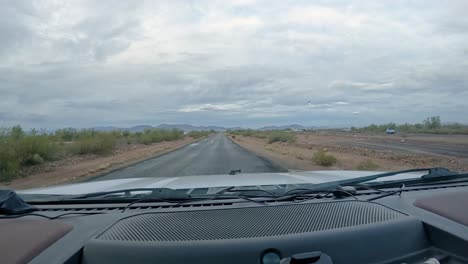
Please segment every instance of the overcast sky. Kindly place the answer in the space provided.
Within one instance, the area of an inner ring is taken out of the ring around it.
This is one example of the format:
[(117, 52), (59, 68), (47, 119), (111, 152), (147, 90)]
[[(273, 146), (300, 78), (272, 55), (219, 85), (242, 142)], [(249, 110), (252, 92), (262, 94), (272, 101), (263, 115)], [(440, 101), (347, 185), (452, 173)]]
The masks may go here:
[(418, 122), (430, 115), (440, 115), (443, 121), (468, 122), (468, 1), (255, 1), (251, 0), (223, 1), (0, 1), (0, 126), (19, 124), (25, 127), (48, 128), (106, 126), (128, 126), (140, 124), (183, 123), (198, 125), (244, 126), (257, 127), (265, 125), (298, 123), (303, 125), (342, 126), (389, 122)]

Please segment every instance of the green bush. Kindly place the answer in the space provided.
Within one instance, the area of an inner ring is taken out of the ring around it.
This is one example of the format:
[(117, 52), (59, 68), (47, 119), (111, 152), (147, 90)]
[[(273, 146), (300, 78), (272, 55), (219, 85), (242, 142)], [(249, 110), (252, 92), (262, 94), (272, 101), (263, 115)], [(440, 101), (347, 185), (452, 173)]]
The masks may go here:
[(130, 136), (132, 134), (127, 130), (126, 130), (122, 132), (122, 136), (126, 138)]
[(149, 145), (153, 143), (153, 138), (151, 134), (143, 134), (138, 138), (138, 142), (146, 145)]
[(148, 145), (154, 143), (156, 143), (164, 141), (170, 141), (180, 139), (184, 137), (184, 135), (182, 131), (175, 129), (170, 130), (158, 129), (147, 129), (142, 133), (136, 133), (137, 141), (140, 143)]
[(191, 131), (187, 133), (187, 136), (191, 137), (195, 139), (199, 139), (200, 138), (205, 137), (215, 132), (209, 131)]
[(31, 163), (34, 164), (40, 164), (44, 163), (44, 159), (38, 154), (37, 153), (33, 155), (31, 159)]
[(313, 160), (315, 164), (322, 166), (331, 166), (337, 163), (337, 158), (332, 155), (328, 154), (324, 151), (322, 150), (320, 150), (314, 154), (312, 160)]
[(45, 161), (57, 158), (58, 148), (57, 144), (47, 135), (38, 135), (34, 130), (28, 134), (25, 133), (19, 125), (11, 128), (6, 128), (0, 129), (0, 181), (10, 180), (20, 175), (21, 167), (40, 164)]
[(71, 141), (77, 138), (78, 132), (76, 129), (70, 128), (66, 128), (64, 129), (60, 129), (54, 132), (55, 137), (61, 141)]
[(241, 130), (235, 131), (231, 134), (234, 134), (242, 136), (251, 137), (260, 138), (264, 139), (268, 137), (269, 132), (265, 131), (260, 131), (249, 129), (245, 130)]
[(95, 154), (102, 155), (111, 154), (114, 150), (116, 146), (117, 141), (115, 137), (111, 134), (100, 134), (95, 136), (86, 138), (79, 139), (73, 143), (70, 148), (71, 153), (76, 155), (89, 154)]
[(0, 181), (8, 181), (18, 176), (19, 174), (21, 163), (12, 145), (6, 142), (4, 138), (0, 138), (1, 142), (0, 143)]
[(269, 135), (268, 136), (268, 143), (281, 142), (294, 142), (295, 140), (295, 138), (293, 134), (289, 132), (274, 132)]
[(379, 167), (380, 166), (371, 160), (364, 160), (366, 161), (362, 161), (356, 168), (358, 170), (363, 170), (370, 171), (377, 170)]
[[(26, 136), (14, 142), (16, 146), (17, 152), (22, 164), (27, 165), (33, 165), (41, 163), (45, 160), (49, 161), (57, 158), (58, 148), (57, 144), (49, 139), (47, 135), (41, 135), (37, 136)], [(38, 162), (42, 159), (42, 162)], [(38, 155), (40, 158), (39, 160)]]

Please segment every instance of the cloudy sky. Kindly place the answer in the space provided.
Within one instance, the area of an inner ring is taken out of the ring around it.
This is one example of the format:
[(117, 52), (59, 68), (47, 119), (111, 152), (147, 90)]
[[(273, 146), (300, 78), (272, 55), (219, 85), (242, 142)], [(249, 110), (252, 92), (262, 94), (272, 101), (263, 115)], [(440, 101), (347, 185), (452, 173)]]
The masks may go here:
[(443, 121), (468, 122), (468, 1), (262, 1), (246, 0), (230, 1), (14, 1), (0, 0), (0, 126), (20, 125), (40, 128), (113, 126), (128, 126), (140, 124), (183, 123), (198, 125), (246, 126), (255, 127), (273, 124), (291, 124), (339, 126), (389, 122), (416, 122), (432, 115), (440, 115)]

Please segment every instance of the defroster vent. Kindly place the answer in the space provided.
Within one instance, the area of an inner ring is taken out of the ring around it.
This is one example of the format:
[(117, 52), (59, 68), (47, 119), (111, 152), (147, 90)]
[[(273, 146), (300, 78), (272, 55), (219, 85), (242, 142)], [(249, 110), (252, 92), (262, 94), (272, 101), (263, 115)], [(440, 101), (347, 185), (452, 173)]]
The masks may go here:
[(356, 226), (398, 219), (407, 216), (401, 213), (386, 207), (374, 203), (354, 201), (332, 202), (273, 206), (191, 211), (140, 214), (120, 220), (97, 238), (102, 240), (139, 241), (185, 241), (233, 239), (276, 236), (318, 231)]

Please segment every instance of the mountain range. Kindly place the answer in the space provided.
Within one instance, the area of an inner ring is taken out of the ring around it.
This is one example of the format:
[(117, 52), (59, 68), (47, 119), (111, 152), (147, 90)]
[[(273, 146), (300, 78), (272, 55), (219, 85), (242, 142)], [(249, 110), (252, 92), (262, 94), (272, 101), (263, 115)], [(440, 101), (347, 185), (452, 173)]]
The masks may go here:
[[(110, 126), (100, 126), (90, 128), (99, 131), (112, 131), (119, 130), (121, 131), (126, 130), (132, 132), (141, 132), (146, 129), (150, 129), (154, 128), (159, 129), (176, 129), (184, 131), (207, 131), (214, 130), (212, 131), (222, 132), (228, 130), (233, 130), (244, 129), (240, 127), (233, 127), (211, 126), (197, 126), (186, 124), (161, 124), (156, 126), (146, 125), (139, 125), (127, 128), (118, 127)], [(257, 129), (260, 130), (282, 130), (286, 129), (297, 130), (309, 129), (314, 127), (306, 127), (301, 125), (295, 124), (290, 125), (274, 126), (265, 126)]]
[(292, 125), (272, 126), (265, 126), (258, 129), (261, 130), (283, 130), (287, 129), (294, 130), (302, 130), (311, 128), (312, 127), (307, 127), (300, 125), (296, 124), (292, 124)]
[(110, 126), (100, 126), (90, 128), (99, 131), (122, 131), (126, 130), (132, 132), (142, 132), (147, 129), (176, 129), (184, 131), (209, 131), (211, 130), (219, 132), (225, 131), (228, 129), (242, 129), (238, 127), (228, 128), (217, 126), (197, 126), (186, 124), (161, 124), (156, 126), (146, 125), (139, 125), (127, 128)]

